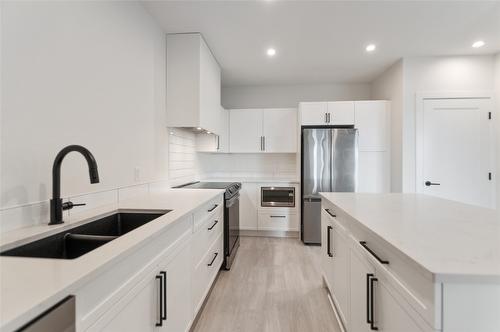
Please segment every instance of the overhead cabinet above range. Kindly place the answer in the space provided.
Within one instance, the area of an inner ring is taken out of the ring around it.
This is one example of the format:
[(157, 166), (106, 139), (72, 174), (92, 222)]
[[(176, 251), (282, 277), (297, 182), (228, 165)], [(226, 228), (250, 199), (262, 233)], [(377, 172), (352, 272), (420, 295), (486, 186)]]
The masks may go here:
[(221, 120), (221, 68), (200, 33), (190, 33), (188, 34), (167, 34), (167, 126), (172, 127), (199, 128), (218, 134), (223, 130)]
[(296, 109), (237, 109), (235, 110), (230, 110), (230, 153), (258, 153), (262, 152), (273, 153), (297, 153), (297, 113)]

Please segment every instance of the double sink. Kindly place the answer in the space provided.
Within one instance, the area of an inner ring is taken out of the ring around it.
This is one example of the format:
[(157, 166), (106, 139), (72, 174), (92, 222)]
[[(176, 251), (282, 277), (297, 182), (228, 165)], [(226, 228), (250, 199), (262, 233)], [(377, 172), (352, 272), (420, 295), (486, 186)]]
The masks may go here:
[(172, 210), (160, 210), (162, 211), (124, 212), (117, 212), (91, 222), (71, 228), (45, 238), (19, 246), (4, 252), (0, 253), (1, 256), (31, 257), (38, 258), (67, 259), (75, 259), (113, 240), (146, 224), (171, 211)]

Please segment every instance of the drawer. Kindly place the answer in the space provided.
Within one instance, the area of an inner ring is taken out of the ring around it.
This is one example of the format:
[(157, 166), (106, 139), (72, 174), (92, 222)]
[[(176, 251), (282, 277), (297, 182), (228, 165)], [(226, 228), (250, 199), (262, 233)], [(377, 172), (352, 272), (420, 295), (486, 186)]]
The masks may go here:
[(196, 266), (209, 249), (210, 245), (214, 242), (217, 237), (223, 233), (223, 229), (224, 219), (222, 210), (218, 209), (218, 213), (212, 214), (202, 222), (201, 221), (200, 226), (196, 231), (193, 236), (193, 249), (192, 253), (193, 257), (193, 262)]
[(258, 216), (258, 230), (266, 230), (289, 231), (298, 231), (298, 216), (295, 214), (291, 214), (286, 210), (281, 211), (277, 210), (273, 212), (265, 212), (267, 213), (260, 212)]
[(207, 251), (202, 259), (194, 269), (193, 276), (193, 298), (194, 312), (195, 316), (201, 306), (223, 262), (223, 237), (221, 233)]
[[(437, 329), (441, 329), (441, 325), (440, 316), (436, 314), (440, 305), (440, 285), (434, 284), (432, 277), (430, 273), (411, 261), (399, 251), (346, 214), (341, 211), (336, 210), (334, 205), (323, 204), (322, 208), (327, 208), (335, 217), (330, 218), (336, 225), (347, 233), (351, 239), (351, 246), (357, 251), (368, 259), (375, 267), (377, 274), (385, 276), (383, 278), (400, 294), (411, 307), (416, 312), (431, 326)], [(388, 264), (382, 264), (379, 260), (388, 261)], [(365, 242), (364, 247), (360, 242)]]
[(209, 217), (221, 212), (223, 209), (223, 195), (221, 194), (208, 202), (194, 212), (194, 223), (193, 232), (196, 232), (200, 228), (202, 223)]

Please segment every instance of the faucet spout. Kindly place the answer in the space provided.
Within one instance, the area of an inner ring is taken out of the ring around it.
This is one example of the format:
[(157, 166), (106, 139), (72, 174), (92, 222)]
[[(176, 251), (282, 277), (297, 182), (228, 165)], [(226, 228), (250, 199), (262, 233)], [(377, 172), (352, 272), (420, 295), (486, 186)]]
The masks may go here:
[(61, 150), (57, 155), (54, 161), (52, 171), (52, 182), (53, 196), (50, 202), (50, 220), (49, 225), (58, 224), (63, 223), (62, 216), (62, 212), (64, 208), (60, 192), (61, 188), (60, 180), (61, 176), (61, 167), (64, 157), (69, 153), (75, 151), (83, 155), (87, 162), (89, 171), (90, 183), (94, 184), (99, 182), (99, 175), (96, 160), (90, 151), (84, 147), (79, 145), (69, 145)]

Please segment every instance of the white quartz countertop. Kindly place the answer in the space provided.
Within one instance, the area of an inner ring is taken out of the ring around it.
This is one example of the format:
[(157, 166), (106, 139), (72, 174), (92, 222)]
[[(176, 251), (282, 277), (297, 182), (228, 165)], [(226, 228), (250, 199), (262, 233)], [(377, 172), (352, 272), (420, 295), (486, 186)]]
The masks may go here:
[(14, 243), (26, 242), (26, 237), (31, 240), (59, 232), (72, 225), (86, 223), (89, 218), (105, 216), (120, 209), (125, 210), (172, 210), (172, 211), (121, 237), (78, 258), (72, 260), (12, 257), (0, 256), (0, 331), (7, 331), (15, 330), (73, 292), (108, 266), (117, 260), (121, 259), (143, 244), (157, 236), (171, 225), (197, 208), (224, 192), (222, 190), (170, 189), (163, 192), (139, 197), (121, 202), (116, 205), (105, 206), (94, 210), (87, 211), (69, 224), (50, 226), (46, 225), (23, 229), (3, 236), (0, 245), (4, 247)]
[(495, 210), (468, 205), (421, 194), (370, 194), (348, 193), (321, 193), (323, 197), (332, 203), (339, 209), (384, 240), (412, 260), (434, 275), (436, 280), (476, 280), (500, 282), (500, 214)]

